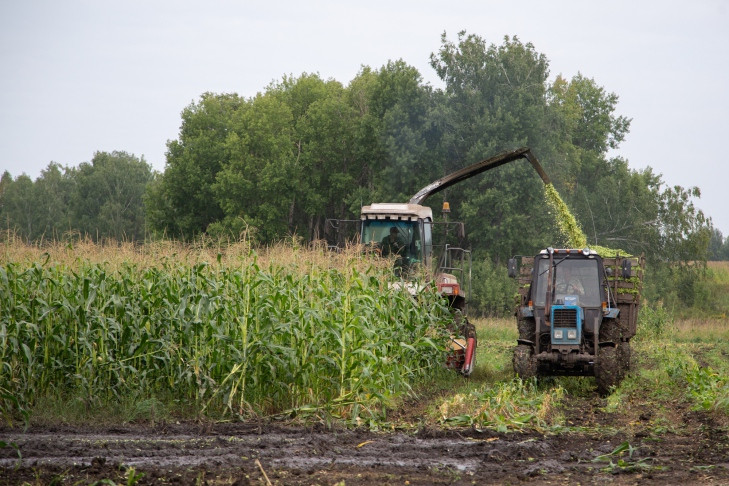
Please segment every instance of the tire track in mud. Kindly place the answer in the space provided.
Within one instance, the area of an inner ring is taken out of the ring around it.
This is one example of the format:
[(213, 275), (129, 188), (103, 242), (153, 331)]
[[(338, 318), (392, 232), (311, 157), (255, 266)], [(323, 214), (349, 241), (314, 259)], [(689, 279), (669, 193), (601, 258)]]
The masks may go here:
[[(607, 399), (591, 392), (565, 396), (558, 410), (568, 430), (561, 433), (512, 432), (504, 434), (489, 430), (424, 427), (416, 432), (397, 431), (383, 432), (319, 427), (299, 427), (275, 423), (167, 424), (77, 428), (66, 426), (33, 427), (26, 431), (0, 426), (0, 441), (18, 445), (22, 459), (13, 447), (0, 448), (0, 485), (28, 483), (49, 484), (61, 476), (65, 483), (90, 483), (104, 479), (126, 484), (129, 467), (144, 475), (135, 483), (140, 485), (170, 482), (199, 485), (204, 480), (212, 484), (267, 484), (263, 471), (274, 485), (334, 484), (343, 480), (347, 485), (386, 484), (498, 484), (520, 481), (539, 483), (587, 483), (608, 481), (614, 484), (632, 484), (648, 481), (658, 484), (695, 483), (729, 484), (729, 438), (725, 424), (717, 423), (710, 413), (692, 411), (687, 403), (670, 403), (672, 427), (658, 430), (655, 419), (659, 414), (646, 399), (623, 404), (616, 413), (605, 412)], [(406, 406), (401, 413), (406, 423), (415, 423), (429, 400)], [(623, 443), (630, 444), (630, 453), (611, 454)]]
[[(414, 434), (400, 432), (382, 433), (344, 430), (334, 431), (293, 428), (252, 428), (248, 426), (214, 426), (207, 432), (195, 433), (185, 426), (171, 428), (163, 433), (136, 428), (120, 433), (116, 430), (100, 431), (66, 430), (62, 431), (34, 430), (20, 434), (4, 434), (6, 440), (17, 444), (21, 448), (23, 468), (56, 470), (76, 467), (80, 472), (101, 465), (133, 467), (140, 471), (174, 471), (182, 469), (204, 469), (219, 476), (235, 470), (253, 471), (252, 462), (257, 460), (271, 471), (297, 471), (307, 476), (336, 471), (349, 477), (348, 485), (355, 474), (398, 475), (413, 478), (423, 477), (448, 482), (455, 478), (489, 477), (494, 480), (501, 478), (531, 477), (547, 471), (562, 473), (566, 468), (551, 458), (563, 454), (550, 440), (526, 434), (499, 435), (491, 432), (427, 430)], [(7, 473), (18, 460), (9, 450), (4, 450), (0, 456), (0, 465)], [(565, 457), (573, 457), (579, 451), (569, 451)]]
[[(413, 434), (402, 432), (379, 433), (357, 430), (327, 430), (323, 428), (284, 427), (272, 425), (224, 424), (205, 426), (183, 424), (154, 428), (136, 426), (89, 430), (74, 428), (52, 429), (35, 428), (25, 432), (0, 430), (2, 441), (17, 443), (22, 455), (21, 467), (16, 467), (18, 459), (13, 448), (0, 449), (0, 484), (17, 484), (41, 475), (65, 474), (69, 480), (120, 479), (129, 466), (146, 475), (136, 484), (153, 484), (161, 479), (193, 484), (203, 477), (218, 484), (231, 484), (243, 480), (255, 483), (263, 480), (261, 470), (265, 470), (274, 484), (331, 484), (343, 480), (349, 485), (408, 481), (412, 484), (493, 484), (517, 480), (542, 481), (591, 481), (616, 478), (615, 472), (622, 472), (618, 484), (648, 479), (675, 484), (682, 477), (688, 481), (716, 478), (729, 480), (728, 468), (715, 464), (700, 477), (701, 468), (638, 469), (634, 471), (604, 470), (609, 464), (592, 462), (596, 456), (609, 453), (628, 437), (617, 434), (611, 436), (577, 433), (550, 435), (520, 433), (500, 434), (491, 431), (427, 429)], [(636, 455), (629, 459), (635, 464), (644, 459), (654, 466), (692, 458), (689, 448), (692, 444), (686, 437), (672, 441), (669, 448), (650, 446), (638, 438)], [(710, 450), (711, 444), (707, 442), (692, 464), (701, 466), (700, 456)], [(593, 405), (586, 398), (579, 407)]]

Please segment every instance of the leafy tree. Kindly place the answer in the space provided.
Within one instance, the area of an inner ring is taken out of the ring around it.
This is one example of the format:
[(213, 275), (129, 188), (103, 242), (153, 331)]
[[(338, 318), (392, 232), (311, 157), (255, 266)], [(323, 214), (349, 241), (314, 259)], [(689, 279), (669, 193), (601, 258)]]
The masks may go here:
[[(460, 32), (458, 45), (449, 42), (443, 33), (441, 51), (431, 56), (431, 64), (445, 84), (445, 104), (437, 121), (443, 128), (441, 142), (446, 159), (443, 172), (448, 173), (506, 149), (529, 146), (538, 154), (544, 138), (546, 108), (546, 83), (549, 73), (547, 59), (529, 43), (524, 44), (516, 37), (506, 37), (502, 45), (488, 45), (481, 37)], [(525, 160), (499, 168), (462, 183), (458, 190), (450, 192), (451, 205), (465, 222), (470, 242), (489, 252), (493, 258), (503, 260), (513, 253), (530, 253), (550, 240), (545, 235), (554, 234), (554, 224), (541, 209), (543, 205), (543, 184)]]
[(725, 239), (721, 231), (712, 227), (709, 245), (709, 260), (716, 261), (729, 260), (729, 236)]
[(592, 79), (579, 73), (568, 82), (562, 76), (558, 76), (549, 88), (548, 94), (550, 111), (559, 114), (554, 119), (560, 119), (560, 131), (565, 140), (569, 141), (575, 147), (598, 154), (605, 154), (608, 149), (616, 149), (624, 139), (629, 130), (631, 120), (623, 116), (616, 116), (615, 111), (617, 107), (618, 97), (615, 93), (609, 93)]
[(73, 229), (73, 223), (69, 209), (69, 201), (76, 188), (74, 182), (66, 169), (62, 170), (61, 166), (56, 163), (50, 163), (47, 168), (42, 171), (40, 177), (34, 182), (35, 204), (37, 220), (36, 232), (32, 235), (33, 239), (45, 238), (55, 240), (59, 239), (67, 232)]
[(68, 201), (74, 189), (72, 182), (66, 173), (61, 171), (61, 167), (57, 164), (52, 162), (48, 166), (34, 182), (26, 175), (21, 175), (15, 181), (8, 172), (4, 172), (0, 185), (0, 216), (6, 229), (12, 230), (19, 236), (29, 242), (43, 240), (55, 240), (60, 238), (64, 233), (72, 228), (72, 222), (69, 216)]
[(356, 213), (362, 204), (375, 200), (375, 191), (387, 196), (387, 200), (400, 200), (428, 181), (427, 171), (431, 169), (427, 118), (431, 100), (431, 89), (421, 86), (421, 78), (417, 70), (399, 61), (389, 63), (377, 73), (365, 67), (347, 89), (334, 81), (322, 81), (318, 76), (305, 74), (298, 78), (284, 77), (280, 83), (272, 84), (265, 93), (244, 102), (214, 118), (217, 127), (225, 127), (224, 150), (217, 152), (218, 165), (195, 161), (201, 156), (189, 148), (204, 144), (190, 127), (210, 122), (210, 107), (226, 101), (207, 94), (199, 106), (189, 108), (183, 120), (180, 141), (169, 143), (168, 165), (162, 177), (149, 187), (147, 212), (154, 227), (190, 236), (204, 228), (184, 223), (194, 218), (189, 212), (195, 210), (196, 204), (179, 205), (175, 200), (195, 198), (188, 190), (195, 172), (190, 168), (204, 165), (210, 170), (198, 186), (202, 195), (208, 175), (215, 180), (209, 187), (220, 216), (207, 218), (206, 232), (236, 234), (246, 229), (254, 229), (259, 242), (265, 243), (289, 234), (304, 233), (310, 240), (322, 234), (324, 218)]
[(110, 153), (104, 152), (97, 152), (90, 163), (83, 163), (71, 171), (76, 188), (70, 201), (71, 212), (74, 224), (80, 231), (94, 239), (111, 238), (118, 240), (143, 240), (145, 233), (145, 223), (143, 197), (147, 185), (152, 179), (152, 169), (145, 161), (125, 152), (115, 151)]
[(37, 226), (37, 218), (35, 210), (35, 194), (33, 182), (31, 178), (25, 174), (18, 176), (14, 181), (6, 171), (2, 178), (2, 192), (0, 196), (2, 199), (2, 213), (4, 222), (6, 229), (13, 232), (29, 243), (32, 239)]
[(697, 186), (686, 189), (680, 186), (673, 186), (667, 188), (663, 191), (659, 202), (660, 240), (662, 251), (662, 256), (666, 261), (684, 263), (699, 261), (706, 261), (710, 236), (710, 222), (700, 209), (695, 207), (693, 200), (700, 198), (700, 190)]
[(289, 225), (289, 232), (305, 235), (309, 240), (321, 238), (324, 231), (324, 220), (328, 217), (342, 217), (347, 214), (346, 199), (356, 185), (360, 166), (355, 161), (355, 128), (358, 114), (347, 98), (347, 93), (340, 83), (332, 81), (325, 82), (317, 77), (302, 77), (296, 80), (290, 80), (277, 86), (277, 94), (293, 107), (302, 106), (293, 100), (301, 97), (300, 92), (317, 93), (318, 97), (308, 96), (306, 105), (300, 109), (294, 110), (293, 132), (295, 156), (291, 176), (297, 181), (294, 188)]
[(379, 146), (382, 157), (380, 170), (373, 176), (374, 195), (378, 201), (390, 201), (397, 202), (406, 201), (421, 187), (442, 175), (442, 159), (438, 158), (439, 140), (439, 132), (431, 126), (429, 118), (434, 107), (432, 90), (428, 86), (423, 86), (421, 74), (414, 68), (401, 61), (392, 61), (375, 73), (370, 94), (370, 112), (379, 122)]
[(292, 114), (290, 108), (272, 95), (264, 94), (256, 97), (249, 103), (239, 108), (228, 123), (230, 132), (225, 142), (225, 161), (210, 188), (217, 204), (223, 210), (224, 220), (215, 225), (216, 231), (223, 229), (241, 230), (247, 227), (255, 228), (261, 242), (268, 242), (287, 233), (287, 216), (293, 197), (292, 190), (297, 181), (291, 177), (291, 165), (293, 161), (292, 124)]
[(147, 212), (151, 229), (176, 237), (191, 238), (205, 231), (210, 223), (221, 220), (225, 213), (216, 200), (213, 188), (218, 174), (229, 159), (227, 144), (231, 131), (230, 125), (233, 115), (248, 103), (236, 94), (222, 94), (204, 93), (198, 103), (192, 103), (183, 110), (179, 139), (169, 141), (165, 171), (155, 183), (150, 186), (148, 194)]

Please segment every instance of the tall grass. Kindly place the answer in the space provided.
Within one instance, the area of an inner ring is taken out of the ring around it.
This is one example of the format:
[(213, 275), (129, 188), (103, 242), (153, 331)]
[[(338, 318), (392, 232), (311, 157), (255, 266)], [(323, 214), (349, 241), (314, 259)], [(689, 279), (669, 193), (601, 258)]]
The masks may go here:
[(8, 250), (0, 272), (0, 405), (7, 419), (29, 412), (40, 398), (51, 396), (81, 398), (101, 406), (134, 396), (144, 400), (161, 397), (185, 403), (200, 413), (246, 416), (317, 410), (340, 416), (378, 415), (387, 401), (408, 391), (413, 382), (442, 367), (447, 311), (431, 293), (418, 302), (404, 292), (393, 290), (387, 284), (391, 271), (357, 254), (334, 255), (321, 251), (270, 249), (264, 258), (249, 249), (184, 248), (174, 245), (169, 248), (117, 248), (124, 258), (103, 254), (103, 249), (78, 254), (78, 249)]

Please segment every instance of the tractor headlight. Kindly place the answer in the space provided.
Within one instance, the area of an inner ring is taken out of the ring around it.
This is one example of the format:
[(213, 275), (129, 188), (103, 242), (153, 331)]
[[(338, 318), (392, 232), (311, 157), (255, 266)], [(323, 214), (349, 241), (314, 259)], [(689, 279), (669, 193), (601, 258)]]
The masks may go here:
[(554, 338), (557, 339), (562, 339), (563, 337), (563, 331), (561, 330), (555, 330), (554, 333)]
[(567, 334), (567, 338), (571, 340), (573, 340), (577, 338), (577, 334), (576, 330), (568, 330)]

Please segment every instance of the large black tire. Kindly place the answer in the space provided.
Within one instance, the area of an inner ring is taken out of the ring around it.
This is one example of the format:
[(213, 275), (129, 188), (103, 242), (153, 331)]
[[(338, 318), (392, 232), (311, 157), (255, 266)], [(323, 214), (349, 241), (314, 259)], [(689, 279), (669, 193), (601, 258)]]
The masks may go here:
[(533, 343), (535, 342), (535, 324), (533, 320), (529, 319), (519, 319), (517, 323), (519, 338), (523, 340), (527, 340)]
[(617, 346), (620, 342), (620, 330), (615, 320), (605, 320), (600, 328), (599, 335), (599, 342), (612, 342)]
[(619, 372), (620, 380), (622, 380), (631, 368), (631, 364), (632, 352), (629, 340), (620, 343), (618, 350)]
[(527, 345), (519, 344), (514, 350), (512, 362), (515, 374), (525, 380), (531, 379), (537, 375), (537, 365), (536, 358), (533, 353), (533, 348)]
[(612, 387), (617, 386), (621, 380), (620, 365), (618, 357), (618, 351), (616, 347), (608, 345), (598, 348), (597, 361), (595, 364), (595, 375), (598, 392), (604, 396), (609, 394)]

